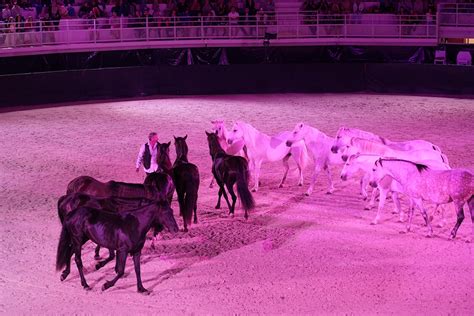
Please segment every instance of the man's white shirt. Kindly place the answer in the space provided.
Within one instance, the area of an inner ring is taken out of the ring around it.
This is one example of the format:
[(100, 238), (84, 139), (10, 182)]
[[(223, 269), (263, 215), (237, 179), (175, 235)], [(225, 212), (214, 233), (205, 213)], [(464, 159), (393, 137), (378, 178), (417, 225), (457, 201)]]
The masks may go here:
[[(145, 172), (148, 173), (152, 173), (157, 171), (159, 167), (157, 163), (157, 142), (153, 148), (149, 142), (147, 142), (150, 151), (151, 157), (150, 168), (146, 169), (147, 168), (143, 167)], [(139, 168), (143, 161), (143, 157), (145, 152), (145, 144), (143, 144), (140, 148), (136, 163), (136, 168)]]

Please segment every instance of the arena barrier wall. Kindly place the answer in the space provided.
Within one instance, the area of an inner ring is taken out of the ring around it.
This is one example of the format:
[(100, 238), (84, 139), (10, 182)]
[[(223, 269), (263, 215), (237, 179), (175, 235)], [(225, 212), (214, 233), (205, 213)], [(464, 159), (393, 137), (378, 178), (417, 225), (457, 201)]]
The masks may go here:
[(0, 75), (0, 106), (5, 107), (109, 99), (118, 99), (142, 97), (157, 95), (232, 94), (257, 93), (326, 93), (359, 92), (440, 95), (448, 95), (470, 97), (474, 95), (474, 67), (416, 64), (334, 63), (316, 63), (312, 64), (251, 64), (229, 65), (194, 65), (174, 66), (166, 65), (61, 71), (4, 75)]

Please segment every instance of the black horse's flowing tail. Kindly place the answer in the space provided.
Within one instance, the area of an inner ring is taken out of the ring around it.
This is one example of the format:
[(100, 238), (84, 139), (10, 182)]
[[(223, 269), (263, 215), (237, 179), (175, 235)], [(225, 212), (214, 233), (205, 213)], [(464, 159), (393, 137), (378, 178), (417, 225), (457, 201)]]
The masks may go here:
[(64, 225), (63, 225), (61, 233), (57, 251), (56, 268), (57, 271), (61, 270), (66, 266), (72, 255), (72, 251), (71, 238), (69, 233)]
[(237, 174), (237, 192), (238, 194), (244, 209), (247, 210), (251, 210), (255, 207), (255, 203), (252, 195), (248, 187), (248, 182), (249, 174), (247, 164), (241, 164)]
[(197, 202), (198, 197), (198, 193), (196, 187), (195, 189), (194, 186), (189, 191), (191, 192), (186, 192), (184, 202), (184, 206), (183, 219), (187, 225), (191, 225), (193, 212), (195, 206)]

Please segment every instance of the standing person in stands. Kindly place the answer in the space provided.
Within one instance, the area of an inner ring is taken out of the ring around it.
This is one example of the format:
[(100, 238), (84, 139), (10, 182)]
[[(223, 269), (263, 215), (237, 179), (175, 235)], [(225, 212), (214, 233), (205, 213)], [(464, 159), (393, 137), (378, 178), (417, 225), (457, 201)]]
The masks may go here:
[(148, 138), (148, 142), (142, 145), (139, 152), (136, 163), (136, 171), (138, 174), (142, 162), (144, 170), (147, 175), (153, 173), (158, 172), (160, 168), (157, 163), (157, 160), (158, 136), (156, 132), (150, 132)]

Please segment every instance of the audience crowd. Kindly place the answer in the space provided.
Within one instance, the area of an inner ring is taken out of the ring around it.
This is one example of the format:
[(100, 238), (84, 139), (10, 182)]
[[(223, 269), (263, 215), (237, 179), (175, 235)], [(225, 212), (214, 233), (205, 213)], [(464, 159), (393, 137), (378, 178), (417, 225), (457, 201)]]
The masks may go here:
[[(20, 32), (26, 33), (38, 30), (40, 23), (42, 29), (58, 30), (61, 19), (107, 19), (108, 28), (118, 28), (121, 22), (119, 18), (124, 17), (129, 21), (126, 26), (138, 28), (144, 27), (146, 22), (150, 26), (156, 26), (191, 25), (199, 23), (197, 18), (205, 17), (205, 25), (246, 25), (255, 24), (258, 20), (260, 25), (274, 24), (275, 0), (103, 0), (1, 0), (0, 5), (1, 14), (0, 33), (8, 34)], [(314, 24), (316, 15), (331, 16), (335, 23), (340, 20), (338, 16), (345, 14), (358, 15), (368, 13), (388, 13), (404, 15), (426, 15), (429, 20), (435, 14), (437, 2), (445, 0), (306, 0), (301, 2), (300, 10), (304, 15), (303, 24)]]

